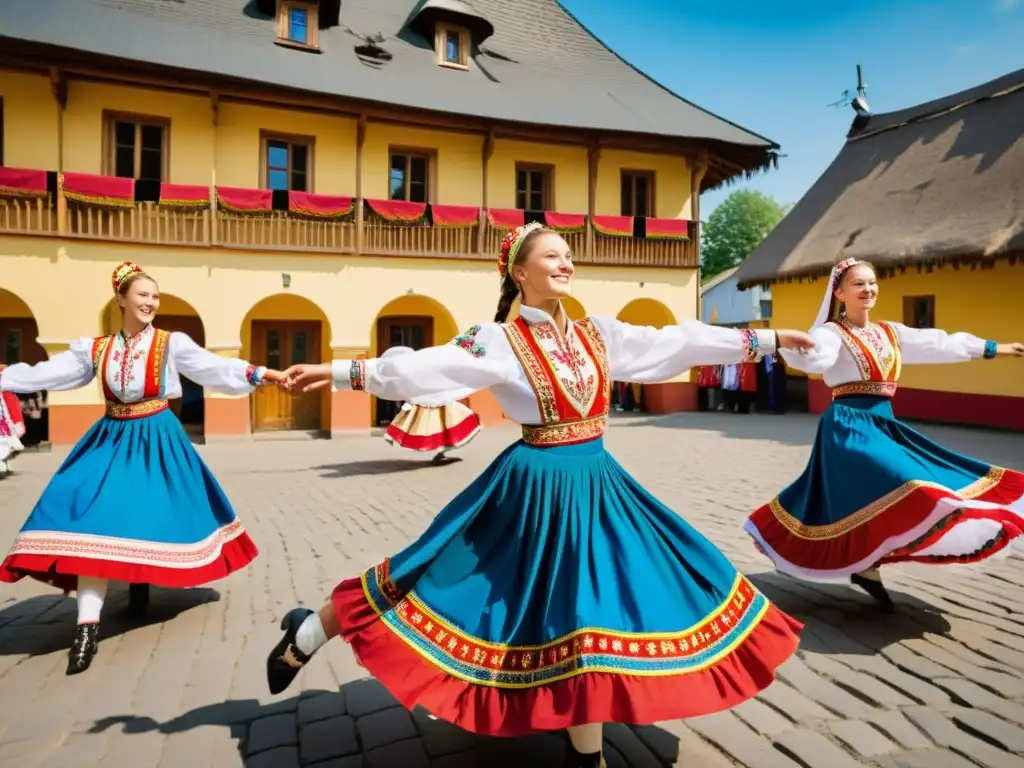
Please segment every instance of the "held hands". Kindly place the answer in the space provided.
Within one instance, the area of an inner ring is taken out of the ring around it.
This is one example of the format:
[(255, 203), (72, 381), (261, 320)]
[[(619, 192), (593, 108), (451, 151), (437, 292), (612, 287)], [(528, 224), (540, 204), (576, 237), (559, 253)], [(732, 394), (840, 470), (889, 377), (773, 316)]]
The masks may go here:
[(320, 389), (332, 383), (332, 364), (326, 364), (301, 364), (290, 367), (283, 374), (283, 379), (280, 385), (287, 391), (293, 394), (306, 393)]
[(282, 384), (285, 378), (283, 372), (272, 369), (264, 369), (261, 379), (261, 383), (266, 384)]
[(802, 331), (790, 330), (780, 330), (776, 332), (779, 348), (784, 349), (796, 350), (802, 352), (807, 352), (817, 348), (817, 345), (810, 335)]
[(1015, 342), (1011, 343), (998, 344), (996, 347), (996, 352), (997, 356), (1003, 356), (1024, 357), (1024, 343)]

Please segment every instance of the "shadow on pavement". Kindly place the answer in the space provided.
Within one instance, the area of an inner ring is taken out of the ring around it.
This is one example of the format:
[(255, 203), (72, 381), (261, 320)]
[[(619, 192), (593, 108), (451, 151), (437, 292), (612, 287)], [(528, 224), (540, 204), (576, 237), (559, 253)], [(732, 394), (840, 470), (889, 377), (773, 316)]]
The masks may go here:
[[(77, 616), (75, 599), (58, 594), (38, 596), (9, 605), (0, 611), (0, 655), (43, 655), (67, 649), (73, 637)], [(221, 595), (215, 590), (206, 588), (176, 589), (151, 588), (151, 600), (145, 614), (136, 616), (126, 613), (128, 588), (119, 584), (111, 585), (103, 611), (100, 632), (100, 641), (141, 627), (168, 622), (180, 614), (210, 602), (217, 602)]]
[[(120, 716), (105, 718), (95, 723), (89, 731), (96, 734), (119, 726), (126, 735), (156, 732), (168, 735), (210, 725), (229, 727), (248, 768), (290, 768), (325, 765), (335, 768), (562, 768), (567, 737), (561, 732), (509, 739), (478, 737), (449, 723), (431, 718), (422, 708), (409, 713), (374, 679), (363, 679), (344, 684), (338, 692), (308, 691), (299, 696), (262, 706), (257, 700), (237, 700), (201, 707), (161, 724), (147, 717)], [(605, 751), (609, 768), (658, 768), (675, 765), (679, 756), (678, 738), (654, 726), (632, 728), (611, 723), (605, 726)]]
[(773, 414), (742, 414), (719, 412), (688, 412), (662, 415), (652, 414), (612, 414), (610, 429), (646, 427), (656, 427), (708, 431), (715, 432), (730, 438), (766, 441), (786, 445), (810, 447), (813, 443), (818, 416), (807, 414), (789, 414), (781, 416)]
[(321, 465), (313, 468), (323, 477), (328, 479), (358, 476), (367, 476), (433, 469), (463, 461), (458, 457), (446, 457), (442, 463), (433, 463), (428, 456), (409, 459), (393, 459), (357, 461), (340, 464)]
[(888, 613), (879, 610), (873, 600), (851, 585), (805, 582), (776, 573), (748, 574), (748, 578), (771, 601), (782, 610), (806, 625), (801, 638), (801, 650), (825, 654), (846, 654), (870, 656), (888, 647), (910, 639), (922, 638), (926, 635), (947, 635), (952, 627), (940, 611), (913, 597), (889, 588), (896, 606), (895, 611)]

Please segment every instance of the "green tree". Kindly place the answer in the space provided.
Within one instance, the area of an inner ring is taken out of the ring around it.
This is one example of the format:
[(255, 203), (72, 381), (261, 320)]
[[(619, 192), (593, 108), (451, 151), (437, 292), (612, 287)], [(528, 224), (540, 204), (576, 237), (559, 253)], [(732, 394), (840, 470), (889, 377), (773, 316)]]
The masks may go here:
[(702, 278), (706, 279), (738, 265), (750, 255), (785, 215), (783, 206), (760, 192), (752, 190), (737, 190), (712, 212), (703, 229), (702, 242)]

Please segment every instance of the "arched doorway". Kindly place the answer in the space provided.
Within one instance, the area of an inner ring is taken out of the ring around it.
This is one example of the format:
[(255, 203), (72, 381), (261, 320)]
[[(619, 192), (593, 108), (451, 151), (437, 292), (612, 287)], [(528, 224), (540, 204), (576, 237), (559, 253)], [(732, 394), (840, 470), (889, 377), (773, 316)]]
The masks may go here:
[[(636, 299), (628, 303), (619, 313), (617, 317), (620, 321), (640, 326), (649, 326), (660, 329), (666, 326), (677, 324), (674, 315), (666, 305), (657, 300), (645, 297)], [(641, 384), (632, 384), (628, 393), (621, 387), (617, 387), (618, 401), (623, 410), (648, 410), (645, 405), (644, 388)], [(633, 408), (629, 404), (631, 399)]]
[[(198, 313), (191, 304), (177, 296), (161, 292), (159, 313), (154, 324), (159, 329), (170, 332), (180, 332), (186, 334), (199, 346), (205, 347), (206, 341), (204, 324)], [(171, 401), (170, 408), (190, 433), (202, 435), (205, 416), (203, 387), (182, 375), (182, 397)], [(112, 298), (104, 307), (101, 313), (100, 326), (104, 334), (114, 334), (120, 332), (122, 323), (120, 310), (116, 300)]]
[[(395, 299), (383, 307), (378, 314), (370, 331), (370, 348), (372, 357), (377, 357), (391, 347), (403, 346), (419, 349), (445, 343), (457, 335), (458, 330), (453, 317), (447, 309), (434, 299), (416, 294), (409, 294)], [(399, 411), (402, 403), (374, 398), (372, 407), (373, 425), (386, 426)]]
[[(33, 365), (48, 359), (47, 351), (36, 341), (39, 335), (37, 322), (32, 311), (24, 301), (13, 292), (0, 288), (0, 360), (0, 364), (11, 365), (20, 362)], [(37, 445), (48, 440), (49, 427), (47, 393), (43, 392), (18, 395), (26, 422), (26, 434), (21, 440), (26, 446)]]
[[(281, 370), (303, 363), (317, 363), (331, 359), (331, 330), (326, 315), (313, 301), (294, 294), (277, 294), (263, 299), (251, 308), (243, 320), (241, 329), (242, 355), (253, 364)], [(278, 387), (260, 387), (250, 398), (252, 431), (257, 432), (294, 430), (317, 431), (330, 430), (330, 388), (311, 393), (293, 396)]]

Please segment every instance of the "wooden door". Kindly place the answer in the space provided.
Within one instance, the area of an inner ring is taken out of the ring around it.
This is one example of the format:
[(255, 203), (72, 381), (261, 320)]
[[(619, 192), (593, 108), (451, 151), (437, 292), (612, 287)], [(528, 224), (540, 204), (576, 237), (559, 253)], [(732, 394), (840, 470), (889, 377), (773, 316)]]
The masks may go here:
[(0, 361), (1, 365), (10, 365), (21, 362), (31, 365), (44, 361), (49, 358), (45, 351), (36, 341), (38, 334), (36, 320), (29, 318), (14, 318), (0, 317)]
[[(317, 322), (271, 321), (252, 321), (252, 363), (283, 371), (294, 364), (321, 362), (321, 324)], [(251, 398), (254, 431), (297, 430), (315, 430), (321, 428), (322, 391), (293, 396), (276, 386), (266, 386), (258, 389)]]
[[(392, 347), (401, 346), (409, 347), (415, 350), (433, 346), (433, 318), (428, 316), (386, 316), (378, 320), (378, 355)], [(376, 402), (376, 426), (387, 426), (398, 413), (402, 403), (378, 398)]]

